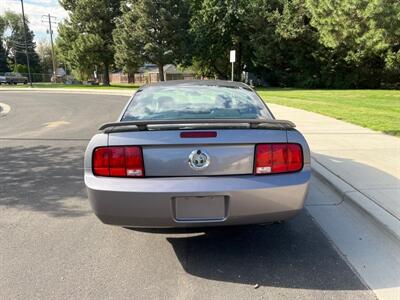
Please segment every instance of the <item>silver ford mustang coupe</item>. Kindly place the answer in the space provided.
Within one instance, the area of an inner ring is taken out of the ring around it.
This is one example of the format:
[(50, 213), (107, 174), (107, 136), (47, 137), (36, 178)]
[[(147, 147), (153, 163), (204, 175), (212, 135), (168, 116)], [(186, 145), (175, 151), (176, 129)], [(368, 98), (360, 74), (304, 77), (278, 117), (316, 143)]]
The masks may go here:
[(294, 216), (303, 208), (310, 177), (310, 150), (303, 136), (291, 121), (277, 120), (259, 96), (248, 86), (239, 82), (206, 80), (202, 81), (170, 81), (142, 87), (131, 98), (116, 122), (104, 124), (100, 128), (101, 132), (92, 138), (85, 153), (84, 176), (91, 205), (98, 218), (104, 223), (128, 227), (183, 227), (233, 225), (263, 223), (285, 220)]

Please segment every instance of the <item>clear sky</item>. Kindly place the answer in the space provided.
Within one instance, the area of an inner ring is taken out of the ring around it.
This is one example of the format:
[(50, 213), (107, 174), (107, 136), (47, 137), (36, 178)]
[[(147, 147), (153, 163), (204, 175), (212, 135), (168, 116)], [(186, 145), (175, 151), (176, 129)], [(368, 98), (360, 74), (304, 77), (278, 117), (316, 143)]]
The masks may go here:
[[(58, 0), (24, 0), (24, 6), (25, 14), (28, 18), (30, 23), (29, 25), (30, 29), (34, 31), (36, 41), (45, 40), (49, 40), (49, 37), (46, 31), (48, 27), (48, 23), (42, 23), (42, 15), (46, 15), (50, 13), (53, 16), (57, 17), (58, 22), (62, 20), (67, 17), (67, 13), (61, 6), (58, 2)], [(21, 0), (0, 0), (0, 14), (7, 10), (13, 11), (21, 14)], [(57, 31), (57, 24), (53, 24), (53, 31), (56, 37)]]

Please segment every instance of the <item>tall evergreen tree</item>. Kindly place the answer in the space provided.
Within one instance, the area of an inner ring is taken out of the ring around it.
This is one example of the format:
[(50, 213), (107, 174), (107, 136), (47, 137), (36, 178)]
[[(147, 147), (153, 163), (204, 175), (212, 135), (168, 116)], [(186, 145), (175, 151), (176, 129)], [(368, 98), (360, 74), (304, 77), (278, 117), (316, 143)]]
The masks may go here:
[[(346, 62), (353, 64), (353, 69), (351, 72), (354, 77), (359, 77), (361, 81), (358, 85), (368, 87), (378, 87), (381, 80), (389, 80), (395, 78), (398, 82), (400, 75), (400, 2), (397, 0), (346, 0), (336, 1), (333, 6), (331, 0), (307, 0), (307, 5), (312, 15), (311, 24), (318, 30), (321, 42), (329, 48), (337, 51)], [(397, 76), (385, 76), (385, 72), (391, 72)]]
[(4, 47), (3, 42), (3, 36), (6, 25), (6, 23), (3, 17), (1, 15), (0, 17), (0, 73), (7, 72), (9, 71), (9, 69), (7, 61), (7, 53)]
[(79, 64), (79, 59), (82, 58), (84, 63), (90, 63), (93, 70), (96, 64), (102, 67), (104, 75), (103, 84), (109, 86), (109, 71), (111, 66), (114, 62), (114, 46), (112, 37), (112, 33), (115, 27), (116, 18), (120, 15), (120, 6), (121, 0), (101, 0), (97, 1), (87, 0), (60, 0), (61, 5), (69, 12), (70, 21), (64, 22), (60, 27), (60, 32), (59, 41), (61, 53), (68, 63), (74, 65)]
[[(59, 25), (58, 30), (59, 35), (56, 41), (56, 44), (58, 51), (59, 60), (63, 62), (72, 70), (74, 75), (82, 80), (86, 80), (88, 77), (92, 76), (93, 72), (97, 66), (102, 66), (103, 62), (101, 59), (103, 54), (101, 53), (103, 45), (103, 40), (98, 35), (92, 34), (82, 34), (76, 31), (69, 21), (65, 21)], [(107, 85), (107, 75), (105, 75), (103, 84)], [(104, 70), (106, 74), (108, 74), (107, 70)]]
[(297, 85), (309, 87), (319, 86), (320, 82), (320, 64), (318, 52), (320, 51), (321, 47), (318, 41), (318, 35), (314, 28), (310, 27), (310, 15), (302, 0), (280, 1), (256, 0), (251, 7), (253, 17), (251, 23), (252, 31), (249, 36), (253, 51), (253, 71), (257, 73), (270, 84), (284, 86), (293, 86)]
[(252, 1), (244, 0), (205, 0), (195, 2), (193, 6), (193, 16), (191, 20), (191, 30), (194, 40), (194, 45), (193, 49), (194, 61), (204, 75), (211, 72), (220, 78), (228, 78), (230, 73), (229, 51), (233, 49), (236, 50), (236, 80), (240, 80), (240, 75), (243, 71), (244, 65), (250, 63), (249, 57), (251, 53), (250, 48), (249, 34), (251, 33), (252, 16), (251, 11)]
[(37, 48), (37, 52), (40, 60), (40, 63), (41, 73), (50, 74), (52, 73), (53, 66), (52, 61), (52, 51), (50, 43), (49, 43), (45, 41), (40, 41), (38, 44)]
[[(27, 64), (24, 32), (23, 24), (21, 15), (10, 11), (7, 11), (4, 15), (4, 19), (6, 24), (6, 28), (10, 30), (10, 35), (5, 38), (6, 51), (8, 54), (14, 66), (21, 65), (26, 66)], [(29, 21), (25, 16), (26, 30), (26, 40), (27, 48), (31, 70), (31, 72), (40, 72), (40, 64), (38, 55), (35, 51), (36, 47), (36, 43), (34, 41), (34, 33), (29, 28)]]
[(160, 80), (164, 81), (164, 75), (163, 66), (169, 63), (178, 63), (184, 61), (185, 56), (188, 52), (186, 50), (189, 25), (189, 8), (187, 0), (127, 0), (123, 8), (123, 14), (114, 33), (114, 39), (116, 46), (116, 60), (119, 66), (133, 69), (143, 62), (150, 62), (158, 65), (159, 70)]
[(0, 73), (7, 72), (10, 70), (7, 61), (7, 54), (5, 49), (3, 45), (3, 43), (1, 37), (0, 38)]

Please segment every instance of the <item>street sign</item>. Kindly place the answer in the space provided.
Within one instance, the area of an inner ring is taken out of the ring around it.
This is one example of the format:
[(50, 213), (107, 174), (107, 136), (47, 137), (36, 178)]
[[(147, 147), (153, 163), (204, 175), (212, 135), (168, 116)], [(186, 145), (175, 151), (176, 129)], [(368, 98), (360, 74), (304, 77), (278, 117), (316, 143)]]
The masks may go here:
[(230, 61), (232, 65), (231, 76), (231, 81), (234, 81), (234, 64), (236, 60), (236, 51), (234, 50), (230, 50)]
[(236, 61), (236, 52), (235, 50), (231, 50), (230, 53), (230, 62), (233, 63)]

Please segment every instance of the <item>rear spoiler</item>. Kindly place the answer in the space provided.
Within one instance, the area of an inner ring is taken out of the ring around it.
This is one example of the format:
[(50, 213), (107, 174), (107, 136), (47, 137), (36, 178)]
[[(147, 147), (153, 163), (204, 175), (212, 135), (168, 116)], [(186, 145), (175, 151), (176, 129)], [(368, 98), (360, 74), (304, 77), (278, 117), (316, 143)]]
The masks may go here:
[(208, 128), (226, 128), (228, 127), (239, 128), (244, 125), (252, 129), (291, 129), (295, 127), (294, 123), (286, 120), (266, 119), (187, 119), (183, 120), (140, 120), (120, 122), (115, 122), (103, 124), (99, 129), (107, 133), (133, 131), (142, 131), (149, 130), (148, 125), (157, 125), (158, 129), (185, 129)]

